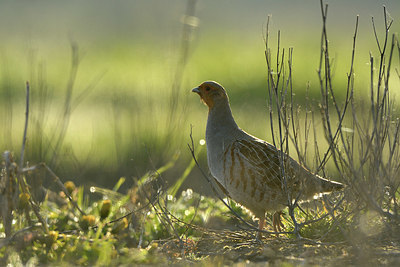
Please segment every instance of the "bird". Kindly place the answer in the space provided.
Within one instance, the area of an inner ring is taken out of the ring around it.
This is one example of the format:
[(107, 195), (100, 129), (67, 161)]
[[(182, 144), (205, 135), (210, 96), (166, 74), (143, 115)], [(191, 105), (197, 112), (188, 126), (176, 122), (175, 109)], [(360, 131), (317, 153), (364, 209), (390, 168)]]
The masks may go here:
[(274, 212), (273, 219), (273, 227), (275, 232), (281, 231), (282, 222), (280, 217), (284, 208), (288, 206), (289, 201), (296, 199), (300, 201), (306, 201), (312, 199), (315, 195), (340, 190), (345, 186), (341, 183), (329, 180), (314, 174), (288, 155), (284, 153), (273, 145), (246, 132), (238, 126), (232, 114), (227, 93), (223, 86), (214, 81), (205, 81), (197, 87), (193, 88), (192, 92), (197, 93), (202, 101), (208, 108), (208, 114), (205, 137), (206, 141), (208, 165), (212, 176), (223, 192), (235, 201), (248, 209), (259, 220), (257, 238), (261, 238), (261, 233), (264, 227), (266, 212)]

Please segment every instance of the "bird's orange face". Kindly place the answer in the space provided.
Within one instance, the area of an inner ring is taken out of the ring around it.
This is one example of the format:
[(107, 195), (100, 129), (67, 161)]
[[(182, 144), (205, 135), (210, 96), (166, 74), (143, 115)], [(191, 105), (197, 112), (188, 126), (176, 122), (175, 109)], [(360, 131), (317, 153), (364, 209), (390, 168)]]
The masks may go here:
[(200, 85), (192, 90), (192, 92), (198, 93), (200, 97), (203, 102), (211, 109), (215, 104), (215, 103), (221, 99), (227, 99), (227, 95), (224, 88), (219, 84), (217, 82), (211, 81), (208, 81), (204, 82)]

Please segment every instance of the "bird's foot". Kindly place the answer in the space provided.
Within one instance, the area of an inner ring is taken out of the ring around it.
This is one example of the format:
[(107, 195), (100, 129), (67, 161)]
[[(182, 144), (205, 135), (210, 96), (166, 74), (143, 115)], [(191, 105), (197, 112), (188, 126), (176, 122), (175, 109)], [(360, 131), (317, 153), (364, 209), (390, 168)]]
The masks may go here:
[(262, 237), (263, 239), (262, 233), (261, 232), (257, 232), (255, 240), (256, 242), (257, 243), (261, 245), (263, 244)]
[(257, 242), (261, 242), (262, 244), (262, 232), (264, 227), (265, 221), (265, 217), (263, 217), (259, 219), (258, 232), (257, 230), (256, 236), (256, 240)]
[[(276, 211), (273, 215), (273, 227), (275, 232), (280, 232), (285, 228), (283, 224), (281, 219), (281, 215), (284, 214), (282, 211)], [(277, 235), (278, 237), (278, 234)]]

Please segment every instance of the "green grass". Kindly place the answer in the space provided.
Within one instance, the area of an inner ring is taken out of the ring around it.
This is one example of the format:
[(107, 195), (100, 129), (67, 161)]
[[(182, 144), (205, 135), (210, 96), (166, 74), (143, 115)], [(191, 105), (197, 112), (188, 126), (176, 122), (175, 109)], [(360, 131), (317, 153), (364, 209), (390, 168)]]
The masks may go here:
[[(140, 192), (145, 188), (132, 188), (129, 194), (125, 195), (115, 192), (124, 181), (123, 179), (113, 190), (99, 188), (91, 189), (93, 193), (89, 194), (84, 193), (83, 187), (73, 188), (71, 193), (73, 198), (87, 215), (81, 215), (65, 200), (60, 205), (47, 199), (41, 206), (42, 215), (46, 217), (49, 225), (50, 234), (41, 234), (38, 228), (22, 231), (15, 235), (12, 242), (15, 246), (7, 246), (0, 248), (1, 264), (12, 264), (34, 262), (41, 265), (46, 264), (99, 265), (110, 264), (114, 265), (139, 263), (156, 264), (166, 262), (168, 256), (173, 256), (178, 251), (173, 245), (168, 253), (166, 241), (161, 241), (170, 239), (172, 232), (171, 228), (165, 225), (166, 221), (163, 214), (159, 214), (159, 206), (156, 202), (154, 207), (148, 205), (145, 196), (148, 192)], [(216, 200), (202, 197), (191, 190), (183, 191), (181, 196), (176, 198), (169, 196), (164, 205), (168, 204), (169, 212), (184, 222), (202, 226), (213, 216), (221, 216), (221, 212), (226, 212), (226, 209), (221, 209)], [(197, 240), (201, 237), (201, 233), (174, 220), (173, 225), (181, 238), (188, 237), (192, 240)], [(13, 224), (13, 232), (29, 226), (22, 209)], [(90, 201), (91, 195), (99, 195), (111, 202), (111, 206), (105, 209), (102, 207), (106, 200)], [(131, 211), (131, 216), (122, 217)], [(33, 213), (29, 211), (30, 215), (34, 217)]]
[[(358, 259), (357, 252), (346, 242), (348, 233), (353, 236), (358, 232), (365, 233), (364, 240), (373, 237), (375, 251), (388, 248), (379, 244), (379, 240), (389, 237), (382, 227), (382, 222), (372, 213), (362, 214), (360, 224), (352, 224), (348, 212), (341, 209), (335, 211), (335, 219), (329, 216), (305, 227), (301, 230), (302, 236), (307, 239), (299, 243), (296, 237), (290, 234), (283, 234), (278, 237), (271, 235), (264, 235), (263, 243), (256, 242), (254, 235), (243, 230), (244, 225), (234, 217), (219, 200), (202, 196), (189, 189), (174, 197), (163, 192), (157, 197), (157, 186), (148, 180), (152, 175), (142, 177), (143, 184), (131, 188), (128, 194), (121, 194), (116, 191), (126, 180), (122, 177), (112, 190), (98, 187), (90, 189), (90, 193), (81, 186), (76, 188), (69, 181), (66, 185), (73, 198), (87, 215), (81, 215), (62, 194), (49, 196), (40, 206), (41, 215), (46, 218), (49, 228), (49, 234), (44, 233), (38, 225), (31, 227), (26, 215), (35, 221), (35, 214), (25, 205), (19, 205), (19, 209), (15, 211), (12, 229), (14, 234), (9, 244), (0, 246), (0, 264), (67, 265), (116, 266), (128, 264), (149, 264), (200, 263), (206, 261), (210, 264), (216, 264), (221, 261), (226, 264), (247, 260), (293, 264), (294, 256), (319, 263), (337, 262), (339, 256), (341, 263)], [(322, 216), (325, 212), (321, 201), (314, 201), (303, 207), (308, 215), (298, 210), (296, 214), (297, 219), (302, 222)], [(232, 208), (247, 222), (254, 224), (251, 215), (233, 203)], [(285, 231), (291, 231), (293, 226), (286, 212), (284, 221)], [(369, 255), (371, 261), (384, 262), (382, 257)], [(268, 216), (266, 229), (272, 231)], [(319, 254), (309, 258), (312, 254), (317, 250)], [(386, 260), (395, 260), (386, 256)], [(153, 182), (160, 179), (153, 177)], [(375, 234), (371, 233), (372, 228)]]

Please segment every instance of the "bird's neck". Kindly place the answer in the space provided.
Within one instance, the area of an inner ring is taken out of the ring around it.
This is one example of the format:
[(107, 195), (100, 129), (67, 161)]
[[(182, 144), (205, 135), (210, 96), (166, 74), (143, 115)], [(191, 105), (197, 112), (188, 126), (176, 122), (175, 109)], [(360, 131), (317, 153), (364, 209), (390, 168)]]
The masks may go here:
[(221, 103), (216, 103), (213, 107), (209, 109), (208, 119), (207, 121), (206, 138), (211, 132), (213, 136), (214, 135), (220, 133), (222, 134), (239, 129), (239, 128), (234, 119), (230, 107), (229, 102), (225, 102)]
[(240, 130), (236, 123), (234, 119), (228, 102), (215, 103), (209, 110), (208, 118), (207, 122), (206, 133), (207, 155), (208, 163), (211, 173), (220, 183), (224, 183), (223, 162), (224, 162), (223, 157), (227, 147), (234, 141), (239, 134)]

